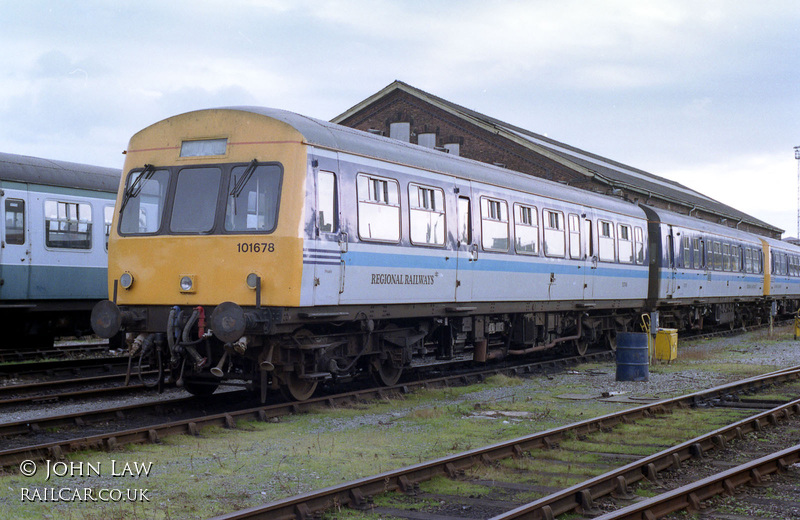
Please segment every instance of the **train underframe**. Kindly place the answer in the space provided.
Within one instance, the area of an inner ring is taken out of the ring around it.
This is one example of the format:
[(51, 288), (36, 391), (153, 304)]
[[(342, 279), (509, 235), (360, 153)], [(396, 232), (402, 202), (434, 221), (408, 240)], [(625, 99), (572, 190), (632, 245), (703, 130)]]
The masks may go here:
[[(641, 311), (619, 307), (604, 309), (527, 309), (523, 312), (497, 312), (490, 314), (476, 314), (474, 308), (450, 308), (448, 316), (411, 316), (401, 312), (394, 315), (388, 307), (354, 310), (344, 319), (324, 313), (291, 315), (279, 309), (252, 308), (244, 309), (228, 302), (216, 308), (206, 324), (204, 308), (169, 309), (155, 308), (127, 312), (128, 331), (147, 324), (146, 330), (163, 330), (156, 333), (128, 333), (131, 353), (146, 364), (170, 369), (170, 377), (194, 395), (209, 395), (221, 384), (244, 385), (261, 395), (262, 402), (270, 391), (280, 391), (289, 399), (302, 400), (310, 398), (319, 384), (371, 379), (376, 385), (396, 385), (404, 371), (415, 368), (451, 365), (459, 363), (488, 363), (513, 358), (560, 354), (584, 355), (589, 348), (616, 350), (616, 333), (624, 331), (641, 331)], [(733, 328), (762, 323), (773, 313), (790, 314), (798, 310), (798, 300), (759, 300), (750, 302), (688, 303), (659, 307), (659, 326), (684, 331)], [(283, 318), (303, 318), (280, 323)]]

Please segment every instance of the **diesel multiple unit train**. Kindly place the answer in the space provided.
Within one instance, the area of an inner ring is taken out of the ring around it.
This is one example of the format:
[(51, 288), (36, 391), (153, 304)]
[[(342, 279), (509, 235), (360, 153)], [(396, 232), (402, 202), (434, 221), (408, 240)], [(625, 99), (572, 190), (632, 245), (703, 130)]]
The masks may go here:
[(120, 171), (114, 169), (0, 153), (0, 308), (0, 328), (3, 332), (3, 346), (17, 348), (52, 346), (54, 336), (92, 333), (89, 321), (91, 309), (98, 301), (107, 299), (107, 240), (114, 212), (114, 203), (120, 180)]
[(142, 356), (158, 357), (186, 389), (195, 394), (210, 394), (221, 382), (246, 383), (261, 391), (278, 390), (299, 401), (310, 397), (321, 382), (371, 377), (380, 384), (394, 384), (408, 367), (508, 358), (558, 348), (583, 354), (590, 345), (614, 350), (616, 333), (634, 329), (643, 311), (659, 311), (661, 325), (684, 329), (742, 326), (768, 318), (771, 312), (795, 312), (800, 296), (800, 248), (694, 218), (585, 191), (280, 110), (242, 107), (195, 111), (163, 120), (135, 134), (130, 141), (109, 242), (109, 300), (96, 305), (91, 319), (95, 332), (108, 338), (123, 329)]

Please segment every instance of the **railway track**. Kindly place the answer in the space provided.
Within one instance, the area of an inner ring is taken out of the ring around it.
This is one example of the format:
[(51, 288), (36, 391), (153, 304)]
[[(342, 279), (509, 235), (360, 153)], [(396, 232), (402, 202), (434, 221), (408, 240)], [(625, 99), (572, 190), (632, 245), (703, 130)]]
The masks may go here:
[[(96, 376), (13, 385), (0, 386), (0, 406), (49, 403), (78, 398), (89, 399), (144, 391), (149, 388), (138, 381), (137, 374), (132, 375), (132, 384), (125, 384), (127, 374), (108, 374)], [(157, 371), (149, 371), (142, 374), (146, 376), (155, 376)]]
[(0, 363), (21, 362), (26, 361), (46, 359), (55, 359), (87, 355), (94, 355), (108, 352), (109, 346), (107, 340), (99, 340), (95, 341), (78, 343), (74, 342), (66, 342), (56, 345), (50, 349), (27, 349), (23, 348), (5, 349), (0, 349)]
[(128, 363), (128, 356), (105, 356), (96, 358), (67, 359), (32, 362), (8, 363), (0, 365), (0, 379), (39, 379), (59, 377), (67, 377), (82, 374), (89, 374), (108, 373), (114, 371), (126, 371)]
[[(379, 514), (411, 518), (464, 516), (465, 508), (473, 508), (476, 498), (463, 499), (459, 516), (451, 510), (432, 507), (420, 515), (417, 504), (402, 510), (397, 507), (379, 508), (374, 505), (375, 497), (399, 490), (401, 498), (419, 504), (420, 495), (420, 484), (438, 477), (461, 480), (476, 468), (502, 467), (505, 461), (513, 461), (511, 474), (524, 470), (527, 463), (532, 463), (535, 474), (557, 471), (551, 468), (570, 467), (570, 473), (580, 473), (579, 464), (553, 460), (552, 453), (572, 442), (592, 442), (595, 447), (610, 445), (605, 436), (616, 428), (630, 428), (641, 422), (651, 436), (672, 415), (680, 422), (690, 410), (702, 411), (713, 405), (718, 409), (737, 400), (739, 396), (763, 390), (779, 383), (797, 381), (800, 376), (800, 366), (676, 398), (661, 401), (450, 456), (298, 496), (218, 517), (217, 520), (310, 518), (325, 511), (346, 507), (375, 511)], [(645, 479), (656, 483), (663, 472), (680, 468), (688, 461), (729, 445), (733, 440), (792, 420), (797, 429), (800, 404), (796, 398), (764, 412), (737, 420), (679, 444), (657, 452), (633, 461), (613, 444), (609, 454), (616, 467), (606, 471), (610, 460), (601, 457), (603, 470), (590, 469), (601, 474), (581, 483), (558, 490), (548, 489), (543, 497), (523, 506), (511, 507), (506, 503), (492, 506), (509, 509), (498, 518), (552, 518), (565, 512), (596, 513), (596, 500), (614, 494), (630, 499), (630, 486)], [(504, 489), (533, 490), (538, 486), (511, 482)], [(504, 483), (494, 479), (478, 484), (494, 489), (503, 489)], [(537, 459), (532, 453), (547, 458), (547, 469), (535, 464)], [(644, 434), (628, 432), (629, 442), (634, 445)], [(743, 409), (732, 407), (733, 415), (743, 416)], [(751, 406), (762, 405), (751, 400)], [(655, 518), (644, 515), (634, 518)]]
[[(174, 416), (184, 412), (193, 402), (195, 410), (208, 409), (215, 400), (227, 403), (234, 402), (246, 405), (255, 402), (245, 398), (243, 393), (233, 399), (230, 393), (214, 394), (211, 399), (200, 400), (192, 397), (153, 403), (108, 408), (71, 414), (47, 416), (0, 424), (0, 437), (6, 438), (6, 444), (17, 446), (0, 451), (0, 467), (10, 468), (25, 460), (42, 460), (62, 457), (65, 453), (85, 449), (112, 449), (127, 444), (154, 442), (169, 434), (197, 434), (202, 427), (212, 425), (235, 428), (237, 420), (264, 420), (327, 406), (333, 407), (355, 402), (378, 399), (394, 393), (404, 393), (416, 388), (428, 388), (481, 382), (488, 376), (499, 373), (518, 375), (545, 372), (569, 366), (581, 361), (594, 361), (607, 359), (613, 354), (606, 351), (590, 353), (582, 357), (572, 357), (513, 366), (505, 366), (463, 372), (459, 374), (407, 382), (393, 387), (365, 389), (330, 395), (302, 402), (285, 402), (231, 409), (229, 403), (226, 409), (208, 414), (197, 411), (191, 416), (169, 421), (147, 419), (147, 424), (126, 428), (117, 427), (121, 423), (143, 422), (140, 418), (144, 416), (162, 417), (166, 414)], [(78, 426), (84, 435), (76, 438), (69, 435), (71, 430), (54, 438), (53, 430)], [(102, 432), (86, 436), (89, 426), (109, 422), (113, 423)]]

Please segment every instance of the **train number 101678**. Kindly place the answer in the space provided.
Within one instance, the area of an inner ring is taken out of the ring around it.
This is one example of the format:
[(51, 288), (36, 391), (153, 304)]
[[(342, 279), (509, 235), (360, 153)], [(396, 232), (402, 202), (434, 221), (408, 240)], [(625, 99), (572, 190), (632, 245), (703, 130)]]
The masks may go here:
[(237, 248), (239, 253), (271, 253), (275, 251), (275, 243), (243, 242), (237, 244)]

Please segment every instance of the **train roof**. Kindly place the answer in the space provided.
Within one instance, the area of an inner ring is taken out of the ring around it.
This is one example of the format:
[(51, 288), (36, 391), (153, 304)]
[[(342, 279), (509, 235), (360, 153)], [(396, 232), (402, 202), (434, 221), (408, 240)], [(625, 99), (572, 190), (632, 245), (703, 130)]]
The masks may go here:
[(5, 153), (0, 152), (0, 181), (11, 181), (51, 186), (65, 187), (115, 193), (118, 189), (122, 170), (91, 165)]
[(470, 179), (495, 185), (548, 196), (563, 200), (578, 201), (620, 213), (641, 216), (643, 211), (634, 204), (617, 198), (590, 192), (555, 182), (458, 156), (453, 156), (444, 152), (373, 134), (345, 126), (283, 110), (261, 107), (225, 107), (220, 110), (235, 110), (257, 114), (279, 120), (291, 126), (303, 135), (307, 144), (314, 146), (377, 159), (427, 170)]

